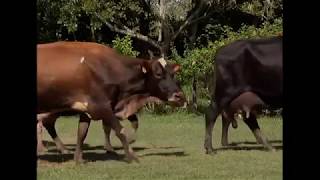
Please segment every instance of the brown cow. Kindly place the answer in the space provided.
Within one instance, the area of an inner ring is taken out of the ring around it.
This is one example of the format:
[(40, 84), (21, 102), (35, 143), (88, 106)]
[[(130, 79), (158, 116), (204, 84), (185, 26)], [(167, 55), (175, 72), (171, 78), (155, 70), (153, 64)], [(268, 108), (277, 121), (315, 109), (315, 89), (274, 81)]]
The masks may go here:
[[(66, 113), (80, 113), (80, 120), (78, 130), (78, 137), (76, 149), (74, 157), (77, 163), (82, 162), (82, 146), (91, 120), (98, 120), (102, 119), (104, 126), (111, 127), (123, 145), (128, 161), (134, 160), (138, 161), (138, 159), (129, 145), (124, 129), (117, 118), (115, 109), (121, 104), (127, 104), (116, 110), (119, 112), (130, 111), (130, 106), (136, 104), (137, 97), (145, 98), (152, 97), (180, 106), (184, 104), (185, 98), (174, 77), (174, 73), (178, 70), (180, 66), (175, 64), (171, 66), (166, 64), (165, 60), (147, 60), (122, 56), (118, 54), (109, 47), (95, 43), (81, 42), (55, 42), (57, 43), (41, 44), (37, 46), (37, 94), (38, 114), (48, 115), (42, 117), (47, 117), (53, 114)], [(45, 126), (46, 118), (41, 120)], [(141, 105), (134, 108), (139, 109)]]

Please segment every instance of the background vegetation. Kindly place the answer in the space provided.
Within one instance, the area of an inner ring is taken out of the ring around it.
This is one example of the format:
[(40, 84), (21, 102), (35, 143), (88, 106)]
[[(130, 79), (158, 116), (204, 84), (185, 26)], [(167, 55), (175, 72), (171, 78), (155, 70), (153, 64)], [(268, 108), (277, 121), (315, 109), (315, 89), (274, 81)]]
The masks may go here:
[[(155, 56), (163, 56), (171, 61), (180, 63), (183, 67), (181, 72), (178, 76), (188, 97), (190, 110), (194, 112), (200, 111), (208, 102), (211, 74), (213, 70), (214, 59), (217, 49), (237, 39), (258, 38), (278, 35), (282, 30), (282, 0), (276, 0), (37, 0), (38, 36), (38, 43), (42, 43), (62, 40), (77, 41), (91, 41), (106, 44), (117, 49), (120, 53), (134, 57), (151, 58)], [(149, 110), (156, 112), (166, 112), (170, 109), (160, 105), (160, 106), (149, 106)]]

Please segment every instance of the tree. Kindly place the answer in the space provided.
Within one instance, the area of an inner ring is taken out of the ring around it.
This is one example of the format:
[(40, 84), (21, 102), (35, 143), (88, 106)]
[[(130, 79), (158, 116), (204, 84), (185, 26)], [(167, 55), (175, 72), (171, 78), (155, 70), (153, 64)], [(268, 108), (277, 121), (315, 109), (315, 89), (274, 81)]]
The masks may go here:
[[(117, 34), (128, 35), (151, 46), (150, 50), (155, 51), (156, 55), (167, 56), (176, 39), (180, 36), (188, 37), (189, 48), (193, 48), (194, 43), (199, 35), (198, 30), (199, 23), (208, 24), (208, 18), (221, 20), (225, 17), (216, 17), (216, 15), (230, 9), (237, 9), (241, 8), (249, 12), (254, 13), (261, 14), (265, 17), (272, 17), (275, 8), (282, 4), (280, 0), (251, 0), (247, 1), (223, 0), (37, 0), (38, 12), (38, 28), (41, 40), (53, 39), (54, 40), (65, 39), (76, 40), (105, 41), (106, 39), (97, 38), (104, 35), (109, 39)], [(106, 28), (116, 34), (109, 35), (105, 28)]]

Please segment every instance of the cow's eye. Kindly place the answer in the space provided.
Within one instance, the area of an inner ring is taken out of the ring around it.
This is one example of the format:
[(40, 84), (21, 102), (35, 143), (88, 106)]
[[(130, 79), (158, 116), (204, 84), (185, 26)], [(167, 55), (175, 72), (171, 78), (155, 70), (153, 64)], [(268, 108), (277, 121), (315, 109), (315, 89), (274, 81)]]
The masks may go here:
[(162, 74), (163, 73), (157, 73), (155, 74), (156, 78), (161, 79), (163, 77)]

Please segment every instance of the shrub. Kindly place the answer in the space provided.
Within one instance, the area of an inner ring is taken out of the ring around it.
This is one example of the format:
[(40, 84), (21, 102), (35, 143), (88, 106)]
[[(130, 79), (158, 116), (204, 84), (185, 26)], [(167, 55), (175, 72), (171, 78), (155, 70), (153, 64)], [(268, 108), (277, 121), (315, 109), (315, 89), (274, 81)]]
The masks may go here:
[(140, 52), (133, 50), (132, 41), (131, 37), (128, 35), (127, 35), (122, 38), (121, 39), (118, 35), (113, 41), (112, 39), (112, 47), (114, 48), (121, 54), (129, 56), (136, 57), (140, 54), (138, 53)]

